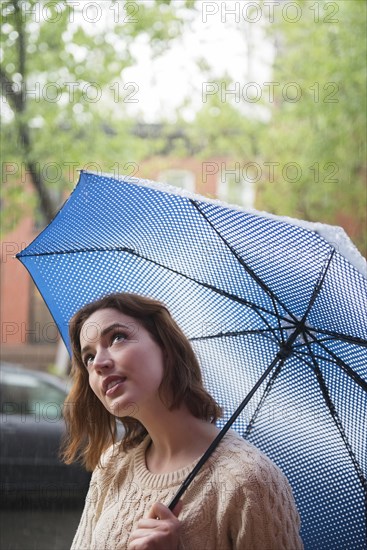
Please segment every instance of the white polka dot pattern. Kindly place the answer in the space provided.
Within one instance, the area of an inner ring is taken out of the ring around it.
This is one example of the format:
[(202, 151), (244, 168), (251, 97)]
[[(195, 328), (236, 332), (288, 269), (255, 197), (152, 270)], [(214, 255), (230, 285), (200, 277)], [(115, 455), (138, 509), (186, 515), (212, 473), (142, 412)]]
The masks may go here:
[(307, 549), (363, 548), (366, 530), (367, 410), (367, 280), (328, 242), (315, 232), (258, 214), (224, 206), (200, 197), (189, 197), (167, 192), (166, 188), (146, 181), (121, 179), (82, 172), (79, 183), (69, 199), (53, 221), (18, 257), (29, 271), (45, 300), (66, 343), (69, 318), (83, 305), (110, 292), (125, 291), (143, 294), (164, 301), (192, 343), (202, 366), (206, 386), (225, 409), (225, 421), (278, 354), (277, 366), (236, 421), (234, 428), (266, 453), (280, 466), (291, 482), (302, 521), (302, 536)]

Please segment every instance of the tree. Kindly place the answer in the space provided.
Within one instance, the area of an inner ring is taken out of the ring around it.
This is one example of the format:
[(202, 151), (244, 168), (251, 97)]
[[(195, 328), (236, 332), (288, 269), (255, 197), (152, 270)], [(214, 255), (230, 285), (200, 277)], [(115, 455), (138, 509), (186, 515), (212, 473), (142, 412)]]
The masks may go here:
[[(3, 61), (0, 74), (4, 112), (2, 123), (2, 135), (4, 228), (17, 221), (24, 211), (25, 206), (35, 208), (44, 223), (50, 221), (57, 210), (62, 195), (75, 181), (75, 170), (89, 163), (90, 169), (106, 169), (122, 173), (132, 173), (140, 150), (143, 155), (145, 145), (131, 134), (132, 121), (128, 119), (125, 109), (126, 103), (139, 101), (139, 83), (124, 81), (124, 69), (133, 63), (132, 45), (138, 40), (147, 40), (156, 56), (162, 53), (169, 42), (179, 35), (183, 27), (182, 10), (191, 8), (192, 2), (188, 1), (178, 7), (166, 0), (127, 2), (118, 1), (85, 3), (72, 1), (49, 2), (30, 0), (7, 0), (2, 2), (1, 51)], [(26, 177), (36, 193), (27, 194), (25, 187)]]
[(229, 170), (238, 165), (240, 171), (254, 180), (256, 187), (256, 208), (277, 214), (343, 226), (361, 251), (366, 251), (366, 223), (367, 201), (365, 147), (366, 141), (366, 99), (365, 76), (366, 42), (366, 3), (355, 0), (329, 2), (325, 0), (299, 0), (295, 2), (274, 3), (272, 10), (269, 2), (250, 3), (245, 10), (237, 3), (236, 17), (233, 10), (228, 24), (232, 24), (237, 16), (237, 29), (247, 38), (252, 26), (261, 24), (266, 32), (266, 40), (273, 44), (274, 58), (271, 77), (265, 82), (254, 71), (254, 44), (244, 44), (244, 66), (239, 68), (238, 78), (213, 76), (212, 67), (204, 67), (208, 92), (194, 121), (186, 126), (194, 154), (198, 156), (225, 155), (229, 160)]
[(291, 215), (314, 221), (344, 225), (362, 252), (366, 250), (366, 214), (367, 210), (365, 145), (366, 133), (366, 95), (365, 80), (366, 38), (366, 4), (355, 0), (332, 2), (322, 0), (312, 3), (298, 0), (298, 11), (289, 12), (286, 18), (284, 12), (274, 23), (268, 25), (269, 36), (276, 45), (276, 56), (273, 70), (274, 102), (267, 102), (271, 116), (267, 130), (262, 136), (261, 147), (264, 158), (275, 163), (272, 177), (262, 181), (258, 195), (258, 206), (283, 215)]

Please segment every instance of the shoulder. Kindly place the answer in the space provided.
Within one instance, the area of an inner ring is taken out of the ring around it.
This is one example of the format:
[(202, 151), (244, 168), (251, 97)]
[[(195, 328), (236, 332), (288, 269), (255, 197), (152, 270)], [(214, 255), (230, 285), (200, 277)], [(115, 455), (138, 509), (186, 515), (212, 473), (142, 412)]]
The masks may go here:
[(213, 453), (216, 463), (223, 463), (227, 464), (232, 462), (240, 467), (256, 467), (264, 463), (264, 467), (277, 468), (277, 467), (265, 454), (252, 444), (247, 441), (234, 431), (230, 430), (224, 437), (219, 444), (217, 450)]
[[(99, 461), (92, 474), (90, 482), (88, 498), (89, 501), (96, 501), (100, 500), (113, 480), (116, 474), (117, 466), (117, 459), (121, 454), (119, 448), (119, 444), (115, 443), (106, 449), (101, 456)], [(128, 456), (122, 456), (122, 461), (125, 462)]]
[(122, 450), (121, 442), (117, 442), (106, 449), (101, 456), (98, 464), (94, 470), (91, 478), (89, 490), (89, 499), (102, 502), (106, 495), (117, 490), (120, 484), (129, 479), (134, 477), (134, 469), (136, 466), (136, 456), (143, 453), (142, 448), (147, 443), (144, 441), (136, 447), (127, 451)]
[(126, 459), (130, 453), (124, 453), (121, 449), (121, 442), (117, 442), (112, 445), (101, 455), (100, 460), (98, 467), (103, 469), (109, 466), (119, 458)]
[[(299, 536), (300, 520), (290, 483), (280, 468), (268, 457), (256, 447), (245, 440), (233, 431), (229, 431), (223, 439), (217, 450), (213, 463), (213, 471), (218, 479), (224, 480), (225, 492), (223, 501), (225, 510), (224, 514), (229, 517), (228, 524), (234, 540), (241, 540), (236, 547), (247, 548), (302, 548), (302, 543)], [(263, 541), (263, 544), (244, 544), (241, 538), (243, 534), (245, 540), (254, 541)]]
[(98, 464), (93, 473), (93, 477), (108, 477), (114, 474), (117, 470), (121, 470), (128, 467), (135, 460), (136, 456), (140, 455), (147, 444), (146, 440), (135, 447), (125, 452), (122, 448), (121, 440), (113, 444), (106, 449), (101, 456)]
[(224, 437), (217, 449), (213, 454), (212, 466), (222, 472), (225, 477), (240, 481), (239, 485), (242, 487), (259, 486), (273, 486), (286, 491), (290, 490), (289, 484), (287, 479), (279, 467), (268, 457), (256, 447), (244, 439), (234, 431), (230, 430)]

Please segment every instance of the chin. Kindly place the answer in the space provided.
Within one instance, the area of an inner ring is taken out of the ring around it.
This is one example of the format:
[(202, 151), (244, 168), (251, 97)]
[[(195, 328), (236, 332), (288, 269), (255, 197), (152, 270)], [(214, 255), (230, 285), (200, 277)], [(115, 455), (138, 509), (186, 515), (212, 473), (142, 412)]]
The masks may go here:
[(133, 400), (128, 401), (125, 399), (116, 399), (113, 403), (105, 404), (106, 407), (112, 415), (120, 418), (127, 417), (136, 417), (138, 412), (139, 408), (136, 402), (132, 401)]

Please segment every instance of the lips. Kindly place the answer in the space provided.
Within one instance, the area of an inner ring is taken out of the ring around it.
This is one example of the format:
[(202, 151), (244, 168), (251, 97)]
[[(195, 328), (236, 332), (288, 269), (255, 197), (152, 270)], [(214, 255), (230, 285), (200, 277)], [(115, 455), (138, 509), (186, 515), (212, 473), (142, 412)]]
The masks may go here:
[(107, 395), (112, 394), (115, 387), (120, 384), (124, 382), (127, 378), (124, 376), (112, 375), (114, 376), (108, 376), (103, 382), (102, 386), (103, 392)]

